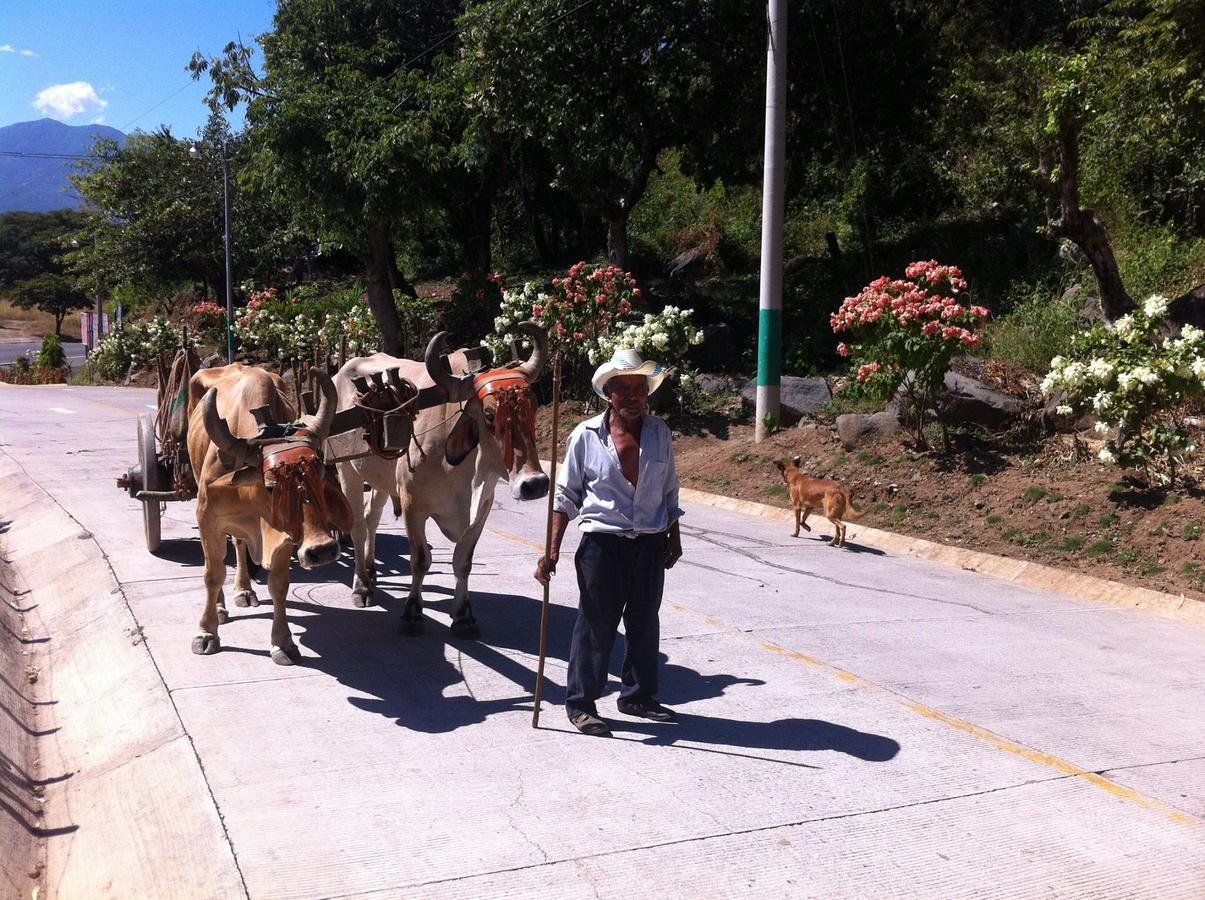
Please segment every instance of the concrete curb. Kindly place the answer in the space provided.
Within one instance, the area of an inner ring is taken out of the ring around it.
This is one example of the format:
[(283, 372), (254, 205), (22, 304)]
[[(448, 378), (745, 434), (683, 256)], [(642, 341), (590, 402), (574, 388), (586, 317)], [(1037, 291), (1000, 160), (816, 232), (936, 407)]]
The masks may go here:
[[(1036, 563), (951, 546), (918, 538), (888, 532), (850, 522), (846, 538), (884, 550), (955, 566), (1006, 580), (1125, 608), (1131, 608), (1205, 626), (1205, 603), (1185, 597), (1133, 586)], [(682, 488), (679, 496), (684, 500), (783, 523), (794, 528), (793, 510)]]
[(32, 653), (20, 660), (37, 668), (41, 716), (31, 734), (29, 781), (38, 790), (28, 805), (36, 817), (34, 865), (14, 862), (24, 876), (18, 896), (67, 897), (244, 897), (246, 892), (217, 809), (189, 738), (106, 557), (95, 539), (9, 457), (0, 450), (0, 510), (10, 523), (1, 537), (5, 585), (29, 590), (19, 596)]

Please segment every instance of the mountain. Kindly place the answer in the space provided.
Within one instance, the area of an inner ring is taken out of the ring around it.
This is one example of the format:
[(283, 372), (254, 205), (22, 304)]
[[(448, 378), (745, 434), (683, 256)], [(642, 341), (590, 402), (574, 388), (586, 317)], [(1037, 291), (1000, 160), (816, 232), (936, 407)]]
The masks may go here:
[(82, 204), (80, 198), (71, 191), (68, 176), (74, 169), (75, 160), (61, 157), (89, 155), (96, 137), (108, 137), (122, 143), (126, 135), (116, 129), (102, 125), (69, 126), (48, 117), (36, 121), (22, 122), (0, 127), (0, 213), (12, 211), (42, 212), (65, 208), (79, 208)]

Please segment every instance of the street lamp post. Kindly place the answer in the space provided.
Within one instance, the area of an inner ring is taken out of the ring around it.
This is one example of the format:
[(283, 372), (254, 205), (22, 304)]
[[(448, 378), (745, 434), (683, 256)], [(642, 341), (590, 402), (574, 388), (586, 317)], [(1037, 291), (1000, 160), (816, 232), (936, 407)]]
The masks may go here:
[[(228, 362), (234, 362), (233, 305), (233, 290), (231, 240), (231, 202), (229, 166), (229, 144), (223, 140), (221, 147), (221, 154), (223, 182), (224, 232), (226, 327), (227, 358)], [(195, 144), (189, 147), (189, 154), (192, 159), (198, 159), (200, 154)]]

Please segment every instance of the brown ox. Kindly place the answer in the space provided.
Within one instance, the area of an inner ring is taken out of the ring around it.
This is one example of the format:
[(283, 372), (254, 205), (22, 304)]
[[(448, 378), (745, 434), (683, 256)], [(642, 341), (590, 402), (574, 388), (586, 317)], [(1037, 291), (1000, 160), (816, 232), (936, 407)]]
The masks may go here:
[[(426, 536), (426, 520), (433, 519), (445, 537), (454, 544), (453, 569), (456, 578), (452, 630), (460, 636), (475, 636), (478, 632), (469, 597), (468, 584), (475, 549), (491, 509), (497, 480), (508, 479), (512, 495), (521, 501), (546, 497), (550, 481), (540, 466), (534, 438), (535, 397), (531, 385), (540, 377), (546, 356), (547, 335), (541, 327), (528, 321), (519, 328), (532, 338), (533, 350), (527, 362), (467, 375), (468, 365), (464, 349), (450, 354), (444, 364), (445, 334), (435, 335), (427, 349), (425, 364), (381, 354), (349, 360), (334, 377), (341, 409), (349, 409), (356, 394), (352, 379), (394, 368), (420, 388), (435, 384), (450, 402), (420, 411), (414, 423), (414, 436), (421, 450), (411, 445), (408, 456), (392, 462), (373, 455), (338, 464), (339, 477), (352, 507), (352, 533), (356, 562), (352, 601), (358, 606), (370, 605), (375, 584), (375, 537), (383, 506), (391, 494), (400, 498), (410, 550), (411, 584), (402, 617), (402, 632), (413, 634), (422, 629), (422, 584), (432, 559)], [(365, 483), (374, 490), (366, 511), (359, 502)]]
[[(268, 585), (272, 600), (271, 657), (278, 665), (292, 665), (300, 655), (288, 629), (285, 602), (289, 587), (289, 569), (293, 546), (302, 568), (309, 569), (336, 561), (340, 549), (327, 526), (350, 530), (350, 509), (339, 487), (326, 475), (321, 456), (322, 443), (328, 435), (337, 404), (333, 384), (326, 374), (314, 373), (322, 397), (316, 415), (298, 418), (280, 378), (261, 369), (235, 364), (198, 371), (190, 381), (189, 457), (198, 487), (197, 518), (205, 561), (206, 604), (192, 649), (197, 654), (215, 654), (220, 648), (218, 626), (228, 619), (223, 592), (227, 533), (236, 539), (235, 603), (241, 606), (258, 605), (247, 570), (247, 556), (269, 568)], [(262, 422), (294, 424), (271, 428), (261, 436), (255, 410)]]

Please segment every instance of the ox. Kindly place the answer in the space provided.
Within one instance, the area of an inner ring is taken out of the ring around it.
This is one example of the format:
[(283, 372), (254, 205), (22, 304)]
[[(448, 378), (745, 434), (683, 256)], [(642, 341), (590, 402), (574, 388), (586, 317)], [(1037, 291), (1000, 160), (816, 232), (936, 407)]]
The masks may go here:
[(374, 489), (366, 511), (353, 499), (351, 531), (356, 560), (352, 602), (361, 607), (373, 602), (375, 537), (383, 507), (391, 494), (399, 498), (410, 548), (411, 584), (402, 615), (402, 631), (413, 635), (422, 629), (422, 585), (432, 559), (426, 536), (426, 521), (432, 518), (445, 537), (454, 544), (453, 569), (456, 578), (452, 630), (456, 635), (470, 637), (479, 633), (469, 599), (468, 582), (475, 549), (492, 506), (497, 480), (508, 479), (512, 496), (521, 501), (546, 497), (550, 483), (537, 458), (534, 431), (535, 398), (531, 386), (540, 376), (547, 354), (547, 332), (534, 322), (524, 322), (518, 328), (532, 338), (533, 349), (527, 361), (471, 374), (464, 349), (444, 357), (446, 334), (437, 334), (428, 345), (425, 364), (381, 354), (349, 360), (334, 377), (341, 409), (350, 408), (356, 393), (352, 380), (395, 368), (418, 387), (435, 386), (449, 402), (420, 410), (414, 422), (414, 442), (407, 456), (391, 461), (372, 455), (338, 463), (340, 480), (348, 499), (362, 497), (364, 483)]
[(191, 650), (200, 655), (219, 651), (218, 625), (228, 620), (223, 592), (227, 533), (236, 539), (235, 603), (240, 606), (259, 605), (248, 576), (247, 557), (269, 568), (268, 585), (272, 600), (271, 659), (279, 665), (292, 665), (300, 656), (287, 624), (285, 601), (289, 586), (289, 567), (293, 547), (302, 568), (309, 569), (336, 561), (340, 548), (328, 527), (349, 531), (351, 514), (346, 498), (322, 465), (321, 447), (330, 430), (337, 403), (333, 382), (324, 373), (313, 373), (322, 398), (315, 415), (298, 418), (280, 378), (261, 369), (235, 364), (198, 371), (190, 381), (189, 457), (197, 485), (197, 518), (205, 562), (206, 603)]

